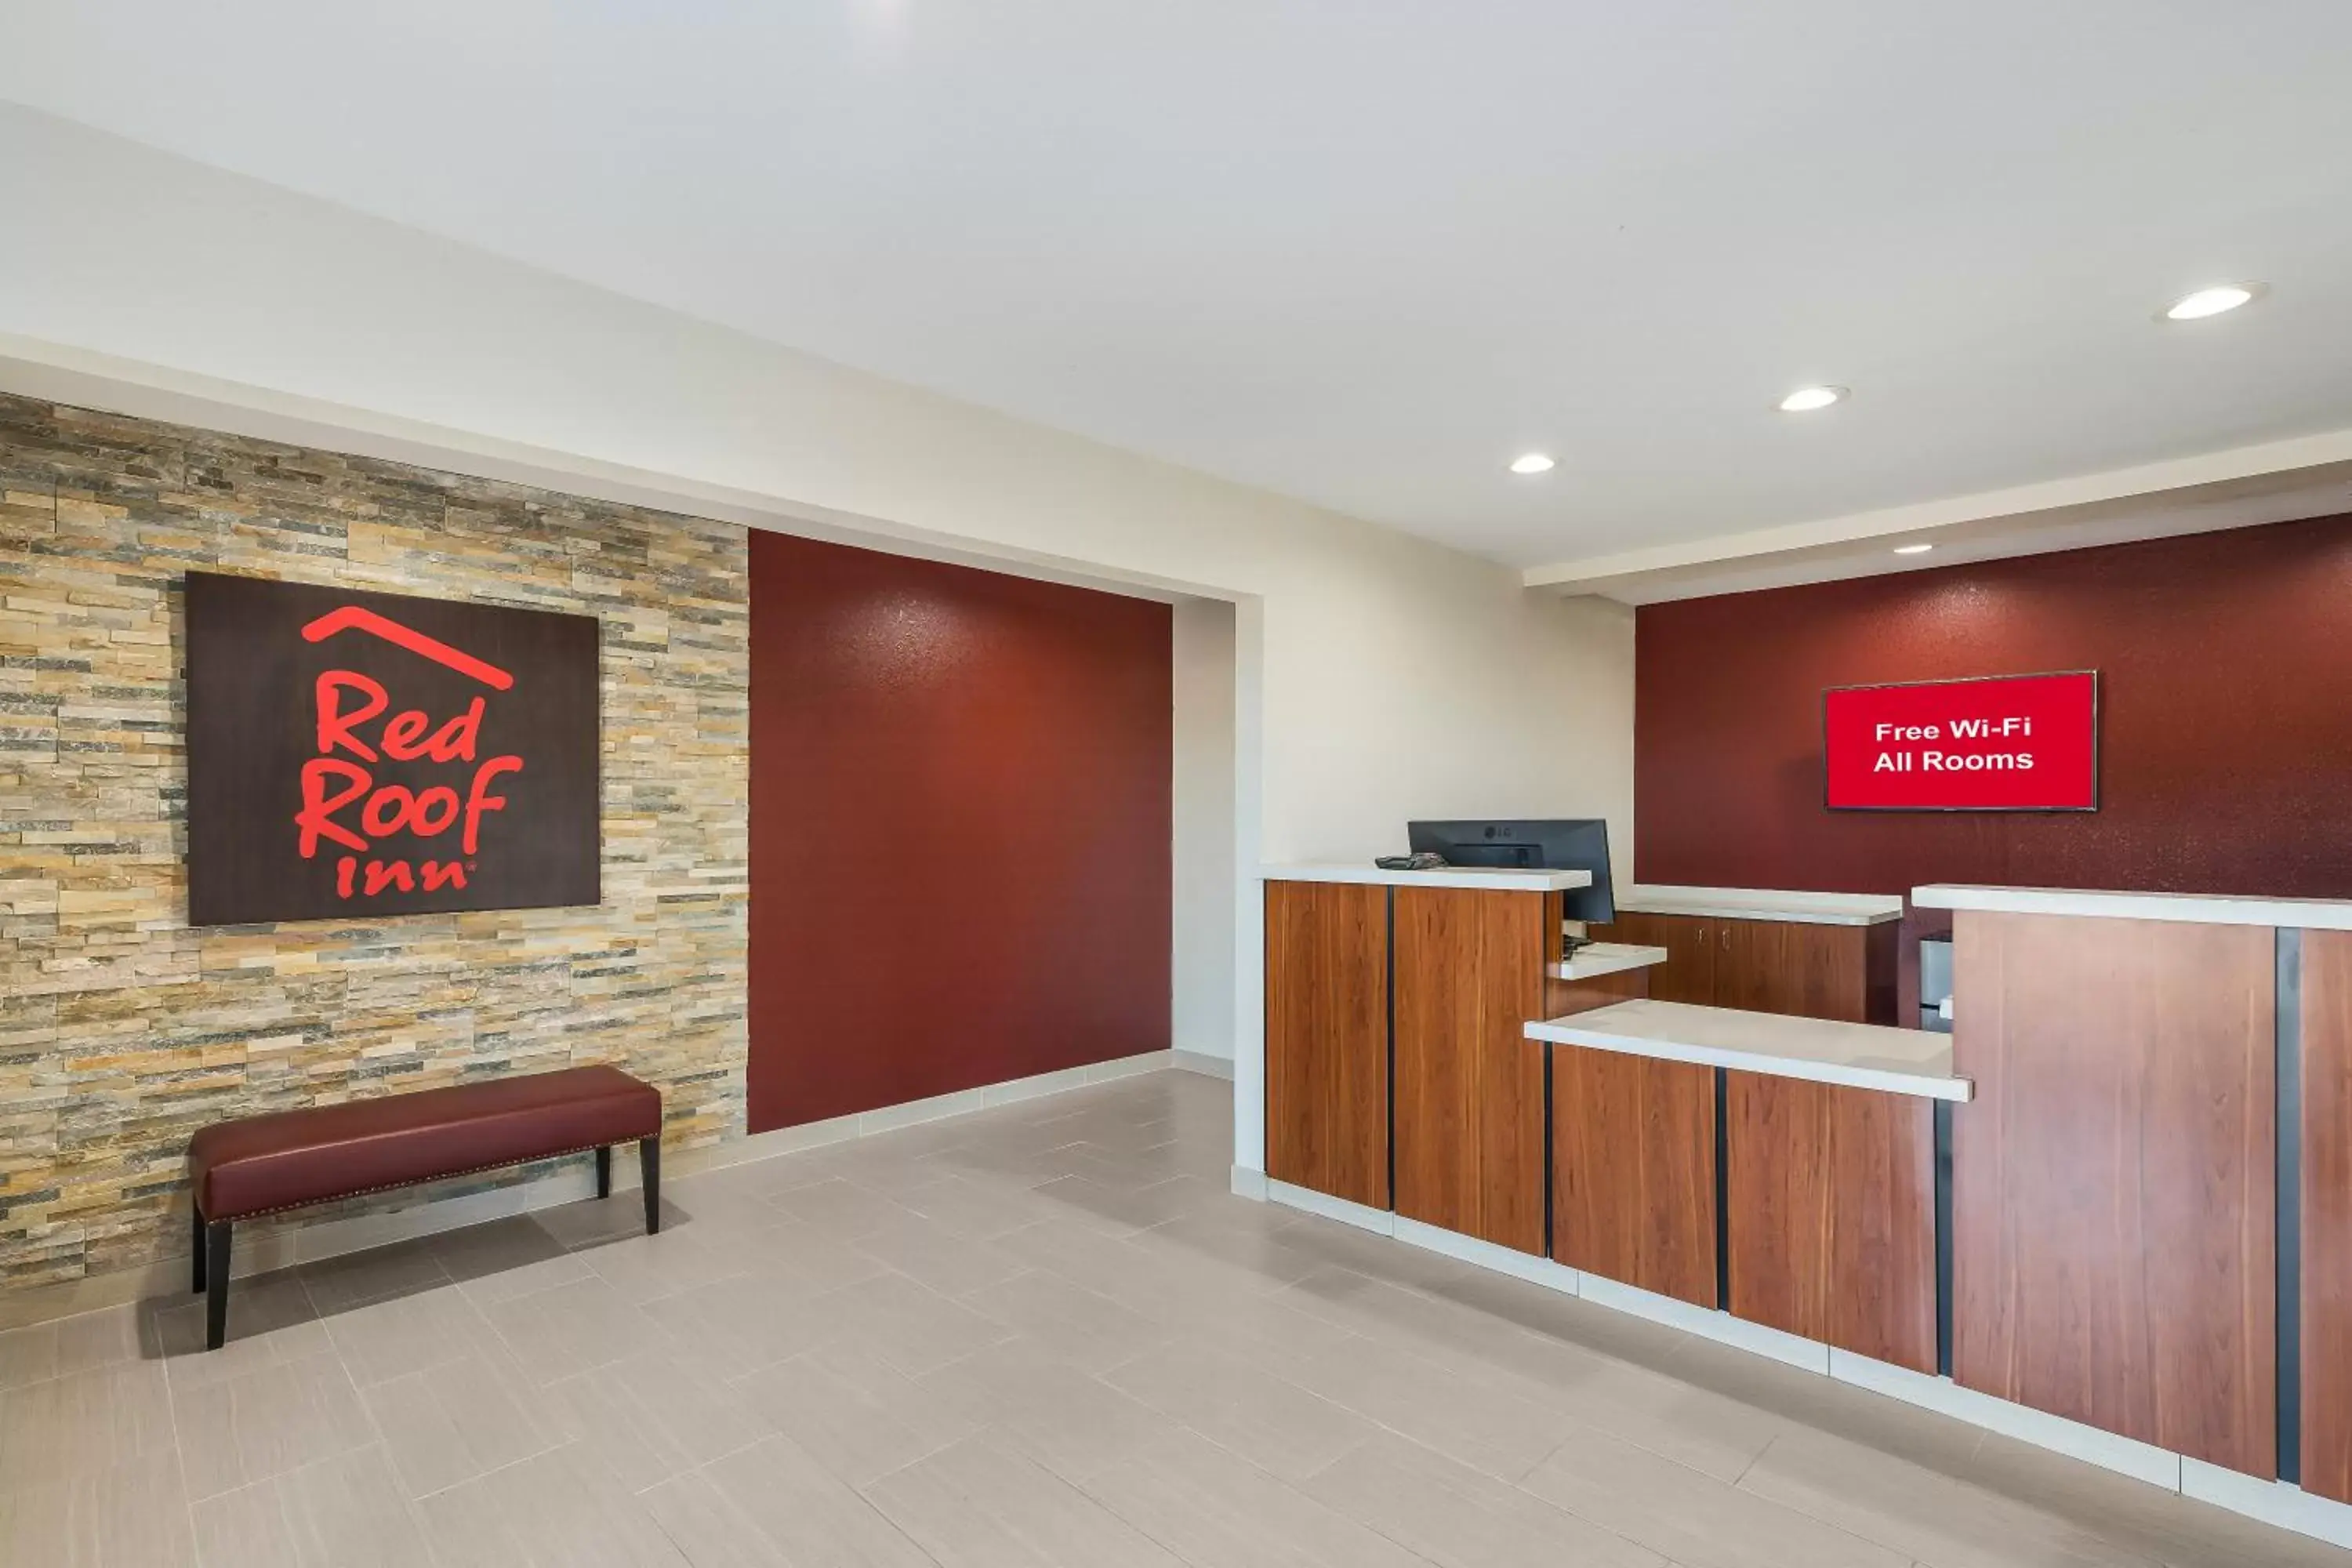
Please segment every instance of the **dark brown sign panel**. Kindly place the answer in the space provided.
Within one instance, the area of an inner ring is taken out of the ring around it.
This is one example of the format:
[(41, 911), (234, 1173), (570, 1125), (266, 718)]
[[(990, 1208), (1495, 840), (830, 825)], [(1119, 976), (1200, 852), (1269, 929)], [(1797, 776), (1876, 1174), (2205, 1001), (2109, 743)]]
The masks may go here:
[(599, 902), (598, 624), (593, 617), (194, 573), (187, 575), (190, 923), (208, 925), (585, 904)]

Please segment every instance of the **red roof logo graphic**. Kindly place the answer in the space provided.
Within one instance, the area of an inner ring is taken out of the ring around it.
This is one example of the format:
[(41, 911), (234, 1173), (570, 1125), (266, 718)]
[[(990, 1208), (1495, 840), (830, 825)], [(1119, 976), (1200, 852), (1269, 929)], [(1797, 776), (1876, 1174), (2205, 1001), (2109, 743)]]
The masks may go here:
[(302, 628), (302, 637), (309, 642), (318, 643), (349, 629), (366, 632), (504, 692), (514, 683), (510, 673), (394, 621), (356, 605), (348, 605), (314, 619)]

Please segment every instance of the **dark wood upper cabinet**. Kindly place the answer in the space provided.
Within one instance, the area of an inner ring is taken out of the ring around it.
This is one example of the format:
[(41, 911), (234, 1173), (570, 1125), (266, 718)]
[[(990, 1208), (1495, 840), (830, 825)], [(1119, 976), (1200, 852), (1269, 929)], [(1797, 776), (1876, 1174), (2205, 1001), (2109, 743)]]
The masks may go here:
[(1651, 999), (1714, 1005), (1717, 939), (1715, 921), (1698, 917), (1621, 911), (1612, 922), (1592, 925), (1588, 931), (1598, 940), (1665, 949), (1668, 958), (1646, 971)]
[(1665, 948), (1669, 957), (1649, 971), (1650, 995), (1655, 999), (1844, 1021), (1894, 1025), (1896, 1021), (1896, 922), (1888, 921), (1867, 926), (1622, 911), (1614, 921), (1590, 928), (1601, 940)]

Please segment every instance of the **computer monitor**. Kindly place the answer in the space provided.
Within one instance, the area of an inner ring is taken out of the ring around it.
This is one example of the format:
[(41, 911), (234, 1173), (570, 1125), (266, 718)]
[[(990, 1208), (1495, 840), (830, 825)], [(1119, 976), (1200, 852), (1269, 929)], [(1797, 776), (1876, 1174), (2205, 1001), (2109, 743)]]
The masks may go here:
[(1582, 869), (1591, 872), (1591, 885), (1564, 891), (1565, 919), (1591, 922), (1612, 921), (1614, 912), (1606, 822), (1600, 819), (1499, 821), (1416, 821), (1408, 823), (1409, 847), (1412, 852), (1433, 852), (1457, 866)]

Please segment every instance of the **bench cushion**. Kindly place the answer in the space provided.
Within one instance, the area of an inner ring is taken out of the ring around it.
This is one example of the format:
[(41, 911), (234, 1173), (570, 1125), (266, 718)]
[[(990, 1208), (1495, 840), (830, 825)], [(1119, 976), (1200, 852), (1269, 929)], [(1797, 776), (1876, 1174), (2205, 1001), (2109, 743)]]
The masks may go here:
[(661, 1126), (661, 1100), (656, 1089), (614, 1068), (593, 1065), (241, 1119), (204, 1128), (191, 1140), (190, 1164), (197, 1212), (208, 1220), (234, 1219), (656, 1135)]

